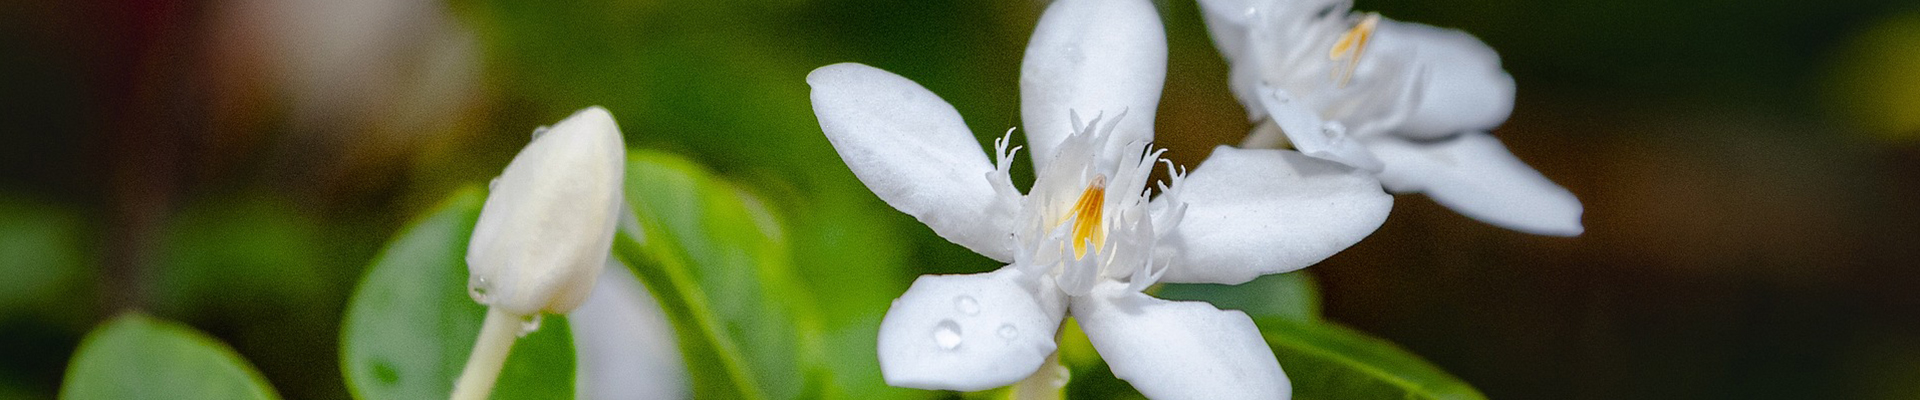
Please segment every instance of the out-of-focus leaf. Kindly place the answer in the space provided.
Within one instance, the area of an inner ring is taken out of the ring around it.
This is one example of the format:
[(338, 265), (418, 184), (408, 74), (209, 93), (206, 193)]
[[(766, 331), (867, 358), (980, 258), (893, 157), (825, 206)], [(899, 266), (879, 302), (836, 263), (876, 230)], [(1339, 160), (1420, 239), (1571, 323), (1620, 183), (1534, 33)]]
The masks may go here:
[[(194, 199), (168, 218), (158, 232), (158, 246), (147, 298), (155, 311), (222, 333), (226, 342), (250, 358), (265, 373), (276, 378), (281, 390), (294, 397), (344, 397), (338, 375), (313, 373), (312, 360), (336, 357), (333, 343), (341, 318), (339, 308), (313, 306), (342, 304), (357, 274), (374, 247), (364, 244), (349, 246), (326, 235), (327, 223), (284, 196), (263, 192), (241, 192)], [(339, 254), (357, 253), (358, 259), (339, 258)], [(287, 347), (286, 343), (305, 343), (310, 345)], [(361, 252), (345, 251), (356, 246)]]
[(1920, 43), (1920, 12), (1909, 12), (1883, 17), (1849, 39), (1829, 71), (1830, 84), (1822, 85), (1833, 110), (1840, 112), (1853, 124), (1888, 141), (1911, 143), (1920, 140), (1920, 74), (1912, 73), (1920, 67), (1920, 52), (1913, 51)]
[(811, 299), (792, 272), (779, 219), (757, 197), (676, 155), (638, 150), (629, 156), (626, 174), (626, 197), (636, 224), (624, 224), (615, 242), (615, 254), (635, 271), (657, 298), (675, 326), (697, 398), (787, 398), (822, 395), (819, 344), (820, 330)]
[(1484, 400), (1485, 396), (1471, 386), (1419, 357), (1389, 342), (1329, 322), (1307, 323), (1285, 318), (1266, 318), (1259, 321), (1259, 326), (1292, 383), (1296, 399), (1344, 398), (1462, 400)]
[(189, 327), (136, 314), (119, 317), (101, 326), (85, 338), (70, 365), (59, 398), (75, 400), (102, 399), (275, 399), (279, 398), (261, 375), (227, 346)]
[(1302, 271), (1264, 276), (1240, 285), (1192, 284), (1167, 284), (1160, 287), (1154, 296), (1172, 300), (1191, 300), (1208, 302), (1219, 308), (1242, 310), (1255, 319), (1278, 317), (1304, 322), (1314, 322), (1319, 319), (1321, 310), (1318, 286), (1311, 276)]
[(25, 308), (57, 306), (61, 311), (72, 311), (71, 305), (79, 296), (79, 271), (84, 262), (83, 221), (74, 211), (47, 204), (0, 197), (0, 256), (0, 276), (5, 276), (0, 281), (0, 316)]
[[(460, 191), (397, 235), (367, 269), (367, 274), (350, 301), (342, 330), (341, 367), (351, 393), (359, 399), (431, 399), (448, 397), (470, 353), (486, 311), (468, 296), (465, 251), (484, 196), (476, 187)], [(575, 363), (571, 335), (564, 317), (546, 315), (538, 330), (517, 340), (492, 394), (495, 399), (546, 399), (571, 398), (574, 394)]]
[[(912, 276), (905, 271), (907, 251), (911, 242), (902, 240), (901, 232), (889, 217), (910, 218), (887, 207), (857, 182), (852, 188), (819, 189), (807, 197), (796, 191), (771, 195), (791, 217), (788, 224), (796, 269), (818, 302), (825, 329), (822, 345), (827, 367), (831, 372), (829, 392), (851, 399), (920, 398), (935, 396), (937, 392), (886, 386), (878, 368), (877, 339), (878, 326), (892, 300), (905, 290)], [(787, 186), (771, 184), (775, 189)]]
[(195, 202), (168, 220), (163, 235), (162, 267), (156, 270), (156, 300), (160, 310), (185, 314), (210, 314), (242, 312), (281, 317), (293, 305), (330, 300), (339, 285), (320, 263), (328, 249), (328, 242), (321, 239), (319, 222), (301, 213), (291, 201), (262, 195), (251, 195), (235, 198), (218, 198)]
[(479, 0), (456, 2), (453, 7), (475, 27), (504, 89), (554, 114), (589, 104), (601, 104), (618, 116), (629, 145), (640, 147), (679, 147), (719, 169), (762, 168), (805, 176), (818, 176), (820, 169), (800, 167), (833, 161), (832, 154), (823, 137), (799, 138), (819, 134), (807, 102), (806, 72), (823, 63), (803, 62), (793, 42), (809, 35), (768, 31), (775, 23), (760, 2), (751, 6), (721, 2), (665, 3), (596, 0), (559, 3)]

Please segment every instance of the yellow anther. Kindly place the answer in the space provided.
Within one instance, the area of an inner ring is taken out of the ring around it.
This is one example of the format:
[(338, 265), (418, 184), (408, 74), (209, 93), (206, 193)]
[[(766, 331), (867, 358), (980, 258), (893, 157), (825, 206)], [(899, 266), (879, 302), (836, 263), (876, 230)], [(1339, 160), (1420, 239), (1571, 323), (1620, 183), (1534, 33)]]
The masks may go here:
[(1377, 13), (1368, 13), (1360, 22), (1340, 36), (1331, 49), (1329, 55), (1329, 61), (1344, 62), (1341, 67), (1334, 70), (1332, 78), (1336, 80), (1341, 87), (1345, 87), (1351, 79), (1361, 60), (1363, 52), (1379, 22), (1380, 18)]
[(1106, 179), (1104, 175), (1099, 175), (1089, 184), (1073, 207), (1073, 214), (1075, 218), (1072, 237), (1076, 260), (1085, 256), (1086, 244), (1090, 240), (1094, 244), (1096, 252), (1103, 248), (1105, 236), (1105, 230), (1101, 229)]

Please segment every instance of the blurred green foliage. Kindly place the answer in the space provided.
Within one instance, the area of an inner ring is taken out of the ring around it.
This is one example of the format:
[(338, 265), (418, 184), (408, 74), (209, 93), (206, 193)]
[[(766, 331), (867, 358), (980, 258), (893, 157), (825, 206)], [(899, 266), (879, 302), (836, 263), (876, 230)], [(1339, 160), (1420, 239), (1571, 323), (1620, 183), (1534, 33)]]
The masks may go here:
[[(371, 264), (349, 304), (341, 332), (340, 368), (355, 399), (440, 399), (449, 395), (473, 347), (487, 309), (470, 298), (467, 288), (466, 248), (484, 197), (476, 187), (460, 190), (398, 234)], [(563, 316), (545, 316), (534, 331), (516, 340), (496, 385), (493, 399), (541, 399), (570, 398), (575, 391), (575, 354), (568, 325)]]
[(1868, 133), (1885, 140), (1909, 143), (1920, 139), (1920, 73), (1920, 31), (1920, 10), (1883, 17), (1850, 38), (1834, 63), (1825, 95), (1841, 115)]
[(48, 317), (59, 317), (61, 313), (90, 303), (89, 290), (85, 269), (98, 261), (91, 258), (93, 247), (88, 244), (97, 239), (89, 236), (87, 222), (76, 210), (42, 202), (23, 199), (0, 197), (0, 255), (0, 272), (7, 276), (0, 280), (0, 316), (11, 316), (32, 313)]
[(822, 396), (825, 375), (818, 372), (823, 354), (817, 349), (820, 329), (810, 292), (799, 286), (785, 250), (785, 233), (778, 220), (757, 197), (713, 175), (682, 157), (643, 151), (630, 156), (626, 173), (626, 201), (638, 226), (622, 229), (616, 241), (616, 253), (657, 297), (676, 327), (697, 398), (786, 398)]

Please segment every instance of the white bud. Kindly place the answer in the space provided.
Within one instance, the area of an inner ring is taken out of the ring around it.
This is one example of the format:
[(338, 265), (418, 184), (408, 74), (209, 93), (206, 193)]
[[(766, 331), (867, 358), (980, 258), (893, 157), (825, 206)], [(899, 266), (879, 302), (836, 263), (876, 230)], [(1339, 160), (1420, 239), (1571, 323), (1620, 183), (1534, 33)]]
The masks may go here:
[(623, 196), (624, 142), (614, 119), (604, 108), (593, 106), (575, 113), (533, 139), (509, 164), (490, 190), (471, 238), (466, 258), (470, 273), (469, 284), (476, 301), (516, 315), (534, 315), (540, 312), (563, 314), (580, 305), (589, 293), (609, 254)]

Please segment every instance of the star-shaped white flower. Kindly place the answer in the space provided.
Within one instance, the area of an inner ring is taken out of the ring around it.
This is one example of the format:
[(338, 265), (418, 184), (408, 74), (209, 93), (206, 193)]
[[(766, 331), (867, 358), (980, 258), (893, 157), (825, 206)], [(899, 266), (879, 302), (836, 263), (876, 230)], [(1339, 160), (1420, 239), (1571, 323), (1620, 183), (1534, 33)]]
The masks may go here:
[(1260, 275), (1285, 272), (1311, 265), (1359, 241), (1382, 223), (1392, 202), (1370, 173), (1289, 151), (1219, 148), (1190, 174), (1174, 173), (1152, 198), (1146, 182), (1161, 153), (1148, 147), (1166, 64), (1164, 29), (1152, 5), (1144, 0), (1061, 0), (1050, 5), (1038, 24), (1024, 59), (1021, 82), (1023, 112), (1037, 178), (1025, 195), (1013, 186), (1008, 173), (1013, 153), (1006, 138), (997, 141), (991, 162), (951, 105), (907, 78), (852, 62), (821, 67), (808, 76), (814, 108), (824, 132), (857, 177), (888, 204), (919, 219), (942, 237), (1009, 265), (987, 274), (922, 276), (891, 306), (879, 329), (879, 362), (888, 384), (925, 389), (979, 390), (1012, 384), (1034, 373), (1056, 348), (1055, 335), (1066, 314), (1073, 315), (1116, 375), (1152, 398), (1287, 398), (1290, 384), (1250, 318), (1240, 311), (1222, 311), (1206, 303), (1155, 299), (1140, 292), (1156, 282), (1242, 283)]
[(1398, 192), (1423, 192), (1438, 202), (1468, 216), (1503, 227), (1537, 234), (1571, 236), (1582, 233), (1582, 206), (1574, 196), (1515, 157), (1487, 131), (1506, 121), (1513, 108), (1515, 81), (1501, 68), (1497, 52), (1465, 32), (1381, 18), (1376, 14), (1350, 14), (1351, 0), (1200, 0), (1214, 42), (1232, 66), (1231, 88), (1247, 107), (1250, 119), (1261, 123), (1246, 145), (1252, 147), (1278, 146), (1286, 142), (1306, 154), (1377, 172), (1386, 189)]

